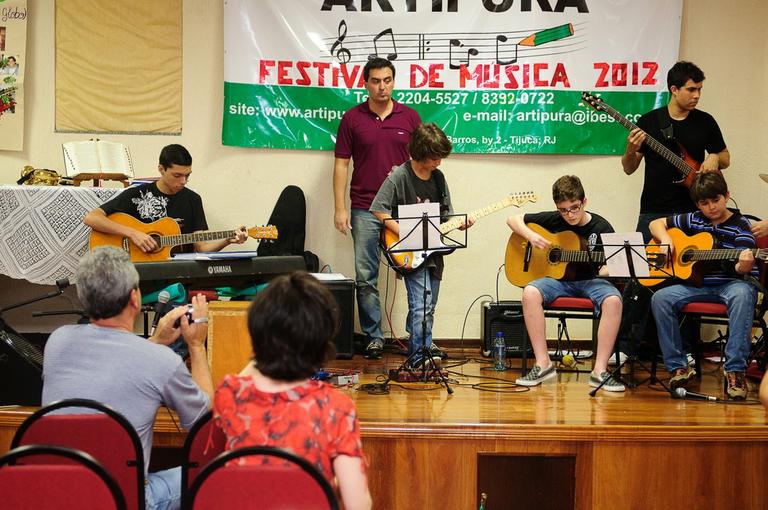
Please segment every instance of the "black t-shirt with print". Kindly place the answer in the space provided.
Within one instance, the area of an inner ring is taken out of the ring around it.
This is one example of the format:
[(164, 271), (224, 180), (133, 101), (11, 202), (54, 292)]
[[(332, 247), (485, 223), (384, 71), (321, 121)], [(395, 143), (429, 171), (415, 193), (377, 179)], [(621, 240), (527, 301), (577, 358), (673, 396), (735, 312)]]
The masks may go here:
[[(150, 223), (169, 216), (178, 223), (183, 234), (199, 231), (204, 231), (208, 229), (201, 198), (198, 194), (188, 188), (184, 188), (174, 195), (166, 195), (159, 190), (155, 181), (141, 186), (127, 189), (99, 207), (108, 215), (117, 212), (125, 213), (145, 223)], [(185, 246), (183, 251), (190, 251), (190, 247)]]
[[(553, 233), (557, 233), (565, 231), (572, 231), (586, 241), (588, 249), (592, 251), (604, 252), (600, 237), (601, 233), (611, 233), (615, 232), (610, 223), (600, 215), (590, 212), (591, 217), (589, 222), (584, 225), (578, 226), (573, 226), (567, 223), (559, 212), (555, 211), (547, 211), (538, 213), (524, 214), (524, 223), (535, 223)], [(591, 264), (577, 264), (575, 279), (580, 280), (595, 278), (596, 274)]]

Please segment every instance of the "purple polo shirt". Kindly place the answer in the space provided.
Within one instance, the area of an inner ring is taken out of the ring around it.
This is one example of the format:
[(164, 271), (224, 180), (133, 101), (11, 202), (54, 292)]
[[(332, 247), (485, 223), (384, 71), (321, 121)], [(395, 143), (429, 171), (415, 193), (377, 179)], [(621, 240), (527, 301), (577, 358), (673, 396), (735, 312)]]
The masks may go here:
[(335, 148), (335, 157), (345, 159), (353, 158), (353, 171), (350, 188), (351, 208), (368, 210), (377, 192), (391, 170), (409, 159), (407, 148), (411, 133), (421, 121), (416, 111), (393, 100), (393, 111), (382, 121), (370, 109), (367, 101), (348, 110), (342, 118), (338, 130)]

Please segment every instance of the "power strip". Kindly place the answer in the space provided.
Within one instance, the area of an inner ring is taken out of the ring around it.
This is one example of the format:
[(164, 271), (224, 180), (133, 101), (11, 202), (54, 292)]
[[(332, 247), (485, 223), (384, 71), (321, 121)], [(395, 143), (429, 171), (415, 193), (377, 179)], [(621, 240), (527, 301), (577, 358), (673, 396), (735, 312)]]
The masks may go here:
[(356, 374), (341, 375), (337, 375), (331, 376), (328, 382), (334, 385), (341, 386), (359, 384), (359, 374), (355, 373)]

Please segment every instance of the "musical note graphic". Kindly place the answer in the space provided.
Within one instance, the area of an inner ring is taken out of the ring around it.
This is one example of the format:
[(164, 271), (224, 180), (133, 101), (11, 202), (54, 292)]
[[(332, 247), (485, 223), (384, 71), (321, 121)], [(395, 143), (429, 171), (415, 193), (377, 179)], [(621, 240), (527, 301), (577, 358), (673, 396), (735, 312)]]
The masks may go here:
[(418, 59), (425, 59), (426, 55), (426, 52), (430, 51), (429, 45), (431, 41), (426, 39), (425, 34), (418, 34)]
[[(344, 48), (342, 43), (346, 36), (347, 32), (347, 26), (345, 20), (341, 20), (338, 27), (338, 37), (331, 47), (330, 50), (331, 55), (336, 57), (342, 64), (345, 64), (351, 60), (351, 53), (348, 49)], [(338, 47), (338, 51), (335, 49)]]
[(513, 64), (517, 62), (518, 58), (518, 44), (514, 44), (514, 58), (511, 60), (501, 60), (500, 56), (499, 45), (500, 41), (502, 43), (509, 41), (507, 37), (501, 34), (496, 36), (496, 44), (495, 48), (496, 62), (497, 64), (504, 65)]
[(450, 39), (449, 46), (449, 69), (460, 69), (461, 64), (468, 68), (471, 56), (477, 56), (479, 53), (477, 49), (473, 47), (467, 50), (467, 56), (465, 61), (459, 60), (459, 64), (454, 64), (452, 54), (452, 47), (459, 47), (461, 48), (465, 46), (460, 40), (456, 39)]
[(393, 50), (392, 53), (388, 53), (386, 59), (390, 61), (396, 60), (398, 56), (393, 32), (391, 28), (387, 28), (376, 35), (373, 39), (374, 53), (368, 55), (369, 60), (379, 57), (379, 53), (377, 45), (377, 41), (383, 36), (388, 35), (390, 38)]

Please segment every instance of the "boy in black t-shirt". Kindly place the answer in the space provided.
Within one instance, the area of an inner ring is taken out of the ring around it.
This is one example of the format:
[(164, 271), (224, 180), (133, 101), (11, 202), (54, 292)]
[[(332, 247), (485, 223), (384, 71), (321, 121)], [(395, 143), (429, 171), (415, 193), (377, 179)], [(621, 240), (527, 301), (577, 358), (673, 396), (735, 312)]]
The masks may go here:
[[(137, 187), (129, 188), (98, 208), (92, 210), (84, 217), (84, 223), (96, 231), (121, 236), (129, 239), (145, 253), (151, 252), (158, 248), (153, 238), (143, 232), (110, 220), (107, 216), (116, 212), (125, 213), (145, 223), (150, 223), (165, 217), (170, 217), (179, 223), (182, 234), (204, 231), (208, 229), (200, 195), (185, 187), (192, 171), (192, 158), (186, 148), (176, 143), (163, 148), (160, 154), (158, 169), (161, 177), (158, 181)], [(243, 244), (247, 238), (247, 232), (244, 225), (238, 229), (236, 238), (194, 243), (194, 251), (218, 251), (232, 243)]]
[[(587, 297), (591, 299), (596, 311), (600, 316), (597, 353), (589, 381), (590, 386), (595, 387), (606, 381), (602, 387), (608, 391), (620, 392), (625, 390), (624, 385), (612, 378), (607, 369), (608, 361), (613, 351), (622, 311), (622, 303), (619, 291), (606, 280), (598, 278), (592, 265), (588, 265), (578, 270), (574, 280), (562, 281), (547, 277), (537, 279), (525, 286), (522, 299), (526, 327), (536, 359), (536, 364), (526, 375), (516, 380), (517, 385), (534, 386), (556, 376), (556, 369), (547, 352), (544, 306), (559, 297)], [(572, 231), (586, 240), (590, 251), (601, 251), (599, 234), (614, 232), (612, 226), (601, 216), (586, 211), (587, 200), (579, 177), (567, 175), (558, 179), (553, 185), (553, 197), (557, 211), (518, 215), (508, 218), (507, 223), (513, 231), (523, 237), (536, 249), (547, 249), (552, 245), (549, 241), (528, 227), (528, 223), (535, 223), (553, 233)]]

